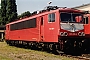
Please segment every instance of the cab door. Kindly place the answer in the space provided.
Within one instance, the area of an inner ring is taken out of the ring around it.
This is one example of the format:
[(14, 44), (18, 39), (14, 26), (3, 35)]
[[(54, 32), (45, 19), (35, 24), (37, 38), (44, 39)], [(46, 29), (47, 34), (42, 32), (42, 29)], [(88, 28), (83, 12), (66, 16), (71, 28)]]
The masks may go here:
[(58, 28), (59, 24), (58, 20), (59, 22), (58, 18), (59, 18), (56, 12), (51, 12), (53, 13), (48, 13), (45, 18), (46, 18), (44, 22), (45, 22), (44, 27), (44, 34), (45, 40), (43, 41), (48, 42), (58, 42)]
[(44, 21), (43, 23), (44, 19), (44, 16), (41, 16), (40, 19), (40, 41), (43, 41), (44, 39)]
[(9, 40), (9, 25), (6, 25), (5, 35), (5, 39), (8, 40)]

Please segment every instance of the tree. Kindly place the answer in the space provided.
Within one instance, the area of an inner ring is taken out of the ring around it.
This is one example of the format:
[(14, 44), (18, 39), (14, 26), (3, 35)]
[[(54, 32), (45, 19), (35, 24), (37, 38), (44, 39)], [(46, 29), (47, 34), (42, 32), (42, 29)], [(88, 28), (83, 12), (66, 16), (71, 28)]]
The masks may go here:
[(14, 21), (16, 18), (17, 20), (17, 9), (16, 0), (7, 0), (7, 9), (6, 16), (8, 21), (6, 22), (8, 23)]
[(25, 12), (18, 16), (18, 19), (27, 17), (31, 16), (31, 13), (28, 11)]
[(6, 0), (1, 0), (1, 4), (0, 15), (0, 25), (5, 25), (6, 23)]

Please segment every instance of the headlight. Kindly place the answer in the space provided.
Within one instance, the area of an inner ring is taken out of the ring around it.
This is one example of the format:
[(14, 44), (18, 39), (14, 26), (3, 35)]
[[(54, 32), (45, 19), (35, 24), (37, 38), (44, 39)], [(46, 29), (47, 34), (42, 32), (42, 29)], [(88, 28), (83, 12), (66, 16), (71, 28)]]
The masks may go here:
[(79, 32), (78, 35), (81, 36), (82, 36), (81, 32)]
[(60, 32), (60, 35), (63, 36), (63, 32)]
[(86, 33), (82, 32), (82, 35), (85, 36), (85, 34)]
[(69, 34), (66, 32), (64, 32), (64, 36), (67, 36)]
[(69, 34), (66, 32), (60, 32), (60, 35), (63, 36), (67, 36)]
[(79, 32), (78, 35), (81, 36), (85, 36), (84, 32)]

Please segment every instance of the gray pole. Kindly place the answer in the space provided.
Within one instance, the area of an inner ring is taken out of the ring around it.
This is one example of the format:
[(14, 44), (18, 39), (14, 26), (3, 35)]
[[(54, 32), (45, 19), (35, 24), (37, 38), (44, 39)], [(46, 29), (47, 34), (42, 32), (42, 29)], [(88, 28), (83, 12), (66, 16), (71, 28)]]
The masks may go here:
[(3, 41), (3, 33), (1, 33), (1, 41)]

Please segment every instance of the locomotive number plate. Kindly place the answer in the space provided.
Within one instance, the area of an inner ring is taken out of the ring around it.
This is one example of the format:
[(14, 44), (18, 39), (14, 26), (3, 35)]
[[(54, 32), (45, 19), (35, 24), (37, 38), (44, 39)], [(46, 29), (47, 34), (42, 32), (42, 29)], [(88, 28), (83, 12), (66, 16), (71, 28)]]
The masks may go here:
[(69, 33), (69, 35), (77, 35), (77, 33)]

